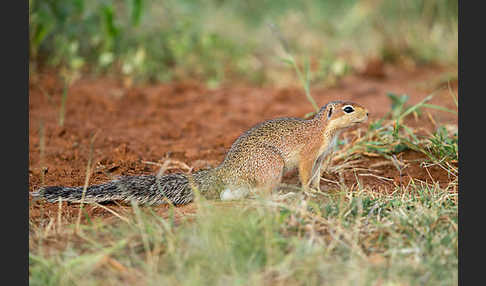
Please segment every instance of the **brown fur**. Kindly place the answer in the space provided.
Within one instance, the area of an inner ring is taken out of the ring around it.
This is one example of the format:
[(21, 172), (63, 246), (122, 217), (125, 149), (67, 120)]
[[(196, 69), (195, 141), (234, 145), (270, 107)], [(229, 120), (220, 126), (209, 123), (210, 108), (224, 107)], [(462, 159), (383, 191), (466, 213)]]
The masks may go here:
[[(86, 192), (86, 202), (97, 202), (113, 200), (134, 200), (140, 203), (151, 204), (160, 204), (169, 201), (175, 204), (185, 204), (193, 200), (193, 189), (197, 188), (203, 196), (212, 198), (217, 197), (228, 199), (243, 197), (250, 192), (264, 190), (273, 190), (278, 187), (284, 173), (289, 170), (297, 168), (299, 173), (299, 179), (304, 189), (312, 186), (316, 187), (319, 183), (322, 161), (332, 147), (340, 131), (359, 123), (366, 121), (368, 117), (367, 109), (358, 104), (350, 102), (335, 101), (327, 104), (312, 118), (307, 120), (296, 118), (281, 118), (266, 121), (255, 126), (241, 135), (232, 145), (222, 163), (214, 169), (197, 172), (192, 175), (177, 174), (165, 175), (158, 178), (151, 176), (125, 177), (105, 184), (90, 186)], [(67, 201), (80, 202), (82, 187), (46, 187), (35, 193), (34, 196), (41, 196), (52, 202), (56, 201), (59, 197)], [(349, 105), (355, 110), (348, 114), (342, 109)]]

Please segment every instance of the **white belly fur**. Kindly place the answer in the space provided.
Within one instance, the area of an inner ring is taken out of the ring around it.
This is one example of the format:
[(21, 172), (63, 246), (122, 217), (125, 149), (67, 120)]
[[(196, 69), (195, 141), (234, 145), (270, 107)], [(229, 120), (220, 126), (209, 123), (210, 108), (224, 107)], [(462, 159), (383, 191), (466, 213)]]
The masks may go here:
[(220, 199), (224, 201), (231, 200), (238, 200), (243, 198), (247, 196), (249, 192), (250, 191), (246, 188), (244, 188), (230, 189), (229, 188), (224, 190), (220, 193)]

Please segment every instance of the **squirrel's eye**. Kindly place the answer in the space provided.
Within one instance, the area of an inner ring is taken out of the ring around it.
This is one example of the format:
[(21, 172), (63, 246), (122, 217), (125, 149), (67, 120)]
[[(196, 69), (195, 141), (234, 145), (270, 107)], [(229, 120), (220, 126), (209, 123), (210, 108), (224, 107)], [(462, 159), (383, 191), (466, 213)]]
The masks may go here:
[(349, 106), (346, 106), (343, 110), (345, 111), (343, 112), (350, 113), (354, 111), (353, 107)]

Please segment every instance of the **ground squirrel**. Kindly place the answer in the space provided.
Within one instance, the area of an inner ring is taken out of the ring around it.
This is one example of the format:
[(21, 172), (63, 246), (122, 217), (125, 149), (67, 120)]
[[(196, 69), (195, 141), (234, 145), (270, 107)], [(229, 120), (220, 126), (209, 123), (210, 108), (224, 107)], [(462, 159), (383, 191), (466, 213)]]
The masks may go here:
[[(217, 167), (188, 174), (177, 173), (161, 175), (124, 176), (104, 184), (89, 186), (85, 193), (84, 203), (121, 200), (129, 202), (133, 200), (140, 204), (153, 205), (169, 203), (179, 206), (193, 201), (194, 195), (193, 189), (197, 189), (205, 198), (219, 198), (223, 200), (239, 199), (254, 191), (273, 190), (278, 187), (284, 173), (297, 167), (299, 174), (299, 180), (304, 188), (317, 187), (320, 180), (320, 170), (322, 162), (335, 143), (340, 131), (344, 129), (366, 121), (368, 117), (368, 110), (355, 102), (333, 101), (322, 107), (316, 115), (309, 119), (289, 118), (281, 118), (265, 121), (250, 129), (237, 138), (221, 163)], [(51, 202), (56, 202), (60, 197), (63, 201), (81, 202), (83, 187), (48, 186), (33, 193), (33, 197), (42, 197)]]

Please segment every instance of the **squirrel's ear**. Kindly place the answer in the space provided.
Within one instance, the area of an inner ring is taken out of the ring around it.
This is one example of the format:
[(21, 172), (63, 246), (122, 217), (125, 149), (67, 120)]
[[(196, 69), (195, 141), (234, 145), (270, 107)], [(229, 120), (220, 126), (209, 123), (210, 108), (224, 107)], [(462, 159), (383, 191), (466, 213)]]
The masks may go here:
[(332, 115), (333, 110), (333, 106), (332, 105), (330, 106), (329, 107), (327, 118), (329, 119)]

